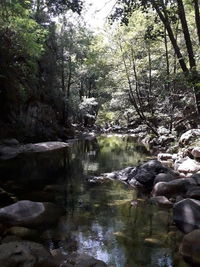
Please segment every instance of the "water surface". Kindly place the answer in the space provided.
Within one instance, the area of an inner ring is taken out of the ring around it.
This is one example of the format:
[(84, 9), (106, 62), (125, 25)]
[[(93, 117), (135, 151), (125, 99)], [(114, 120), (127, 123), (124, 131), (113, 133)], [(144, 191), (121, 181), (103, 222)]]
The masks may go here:
[(121, 169), (128, 166), (134, 166), (148, 158), (149, 154), (145, 147), (137, 143), (130, 137), (111, 136), (113, 137), (101, 137), (91, 140), (81, 140), (73, 141), (70, 148), (61, 151), (22, 156), (1, 163), (0, 173), (4, 188), (17, 195), (19, 199), (29, 199), (37, 201), (53, 201), (65, 208), (67, 214), (61, 219), (58, 228), (48, 230), (52, 239), (51, 248), (60, 249), (65, 253), (72, 251), (84, 252), (106, 262), (109, 266), (124, 267), (186, 267), (178, 253), (178, 248), (181, 236), (171, 223), (171, 215), (169, 211), (159, 209), (148, 204), (148, 200), (123, 183), (108, 180), (95, 183), (88, 183), (88, 177), (98, 175), (102, 173)]

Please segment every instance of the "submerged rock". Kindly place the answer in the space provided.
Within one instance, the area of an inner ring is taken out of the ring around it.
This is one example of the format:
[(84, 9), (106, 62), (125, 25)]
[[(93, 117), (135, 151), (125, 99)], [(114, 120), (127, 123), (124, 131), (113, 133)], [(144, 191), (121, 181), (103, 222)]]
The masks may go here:
[(42, 227), (45, 225), (54, 224), (63, 213), (63, 210), (56, 206), (55, 204), (47, 202), (41, 203), (43, 202), (34, 202), (26, 200), (23, 200), (9, 206), (0, 209), (0, 222), (10, 225), (29, 227)]
[(42, 264), (43, 261), (50, 257), (50, 255), (46, 249), (41, 245), (37, 243), (33, 242), (25, 241), (17, 241), (13, 242), (10, 242), (0, 245), (0, 266), (8, 267), (23, 266), (21, 267), (41, 266), (38, 264)]
[[(102, 261), (98, 260), (91, 256), (84, 254), (80, 254), (74, 253), (67, 257), (67, 262), (71, 264), (72, 266), (79, 267), (106, 267), (107, 265)], [(67, 264), (66, 266), (68, 266)]]
[(95, 180), (104, 179), (102, 178), (112, 179), (110, 180), (116, 179), (125, 182), (130, 185), (137, 188), (141, 188), (149, 191), (152, 189), (155, 179), (159, 180), (159, 175), (165, 175), (165, 179), (170, 179), (177, 178), (177, 174), (174, 172), (169, 168), (162, 165), (159, 161), (155, 160), (151, 160), (147, 162), (136, 167), (128, 167), (119, 171), (117, 171), (110, 173), (105, 173), (98, 177), (93, 177), (93, 179), (90, 179), (91, 182)]
[(175, 204), (173, 208), (173, 220), (176, 225), (181, 231), (185, 233), (189, 233), (196, 229), (200, 228), (200, 201), (187, 198), (189, 199), (185, 199)]
[(36, 231), (36, 230), (23, 227), (14, 226), (9, 228), (6, 231), (6, 235), (13, 235), (23, 239), (34, 240), (39, 239), (39, 232)]
[(159, 196), (155, 197), (150, 198), (150, 200), (149, 200), (151, 204), (157, 205), (163, 208), (169, 208), (173, 207), (173, 203), (170, 201), (164, 196)]
[(186, 261), (192, 264), (192, 266), (200, 266), (200, 230), (195, 230), (190, 233), (184, 236), (184, 237), (179, 250), (181, 255), (183, 256)]

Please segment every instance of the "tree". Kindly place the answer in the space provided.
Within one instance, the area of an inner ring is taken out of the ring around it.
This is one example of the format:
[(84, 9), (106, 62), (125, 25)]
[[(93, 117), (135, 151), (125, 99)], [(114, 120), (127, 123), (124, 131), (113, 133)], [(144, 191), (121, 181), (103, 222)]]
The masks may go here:
[[(140, 7), (143, 12), (150, 12), (151, 8), (156, 11), (156, 13), (160, 20), (163, 24), (168, 34), (170, 40), (183, 72), (189, 81), (193, 83), (195, 97), (196, 101), (196, 105), (198, 116), (200, 113), (200, 99), (199, 86), (200, 76), (196, 68), (195, 56), (193, 50), (193, 45), (191, 39), (191, 34), (189, 31), (188, 24), (186, 19), (185, 8), (184, 4), (182, 0), (172, 1), (159, 1), (155, 0), (149, 1), (150, 0), (140, 1), (128, 1), (118, 0), (119, 7), (116, 8), (114, 14), (110, 17), (113, 19), (118, 19), (120, 18), (123, 23), (128, 23), (128, 19), (130, 15), (135, 10)], [(178, 10), (178, 19), (180, 19), (182, 27), (185, 43), (187, 50), (189, 64), (189, 68), (188, 68), (184, 49), (180, 49), (173, 30), (173, 23), (177, 18), (173, 16), (174, 10)], [(198, 9), (198, 3), (194, 2), (194, 9), (195, 13), (196, 21), (197, 22), (199, 18)]]

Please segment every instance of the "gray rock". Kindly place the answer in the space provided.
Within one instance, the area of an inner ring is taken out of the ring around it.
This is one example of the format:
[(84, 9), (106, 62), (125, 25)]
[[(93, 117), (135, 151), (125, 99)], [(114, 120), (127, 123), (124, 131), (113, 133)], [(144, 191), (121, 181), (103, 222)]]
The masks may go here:
[(172, 173), (160, 173), (157, 175), (156, 176), (154, 180), (154, 185), (159, 182), (169, 182), (173, 180), (178, 178), (176, 174), (173, 175)]
[(155, 177), (159, 174), (162, 173), (174, 173), (168, 168), (163, 166), (159, 161), (155, 160), (151, 160), (139, 166), (134, 169), (133, 173), (131, 173), (131, 178), (133, 177), (141, 184), (146, 188), (148, 189), (152, 189)]
[(31, 227), (43, 227), (46, 225), (54, 224), (63, 213), (63, 210), (56, 206), (55, 204), (47, 202), (41, 203), (43, 202), (34, 202), (26, 200), (23, 200), (9, 206), (0, 209), (0, 222), (10, 225), (18, 226)]
[(18, 267), (16, 266), (25, 267), (29, 267), (38, 266), (45, 260), (50, 257), (50, 255), (43, 246), (39, 244), (34, 242), (24, 241), (17, 241), (13, 242), (5, 243), (1, 245), (0, 246), (0, 266), (5, 267)]
[(190, 233), (184, 236), (182, 243), (181, 243), (179, 251), (180, 253), (186, 261), (192, 264), (192, 266), (200, 266), (200, 230), (195, 230)]
[(56, 142), (46, 142), (31, 144), (22, 145), (14, 147), (12, 146), (8, 146), (0, 145), (0, 159), (9, 159), (13, 158), (22, 153), (32, 153), (45, 152), (50, 151), (57, 150), (68, 147), (69, 145), (69, 144), (64, 142), (60, 142), (54, 141)]
[(102, 261), (96, 259), (91, 256), (85, 254), (81, 254), (73, 253), (67, 259), (67, 260), (72, 266), (79, 267), (106, 267), (107, 265)]
[(194, 185), (197, 183), (192, 179), (185, 178), (181, 178), (170, 182), (160, 182), (156, 184), (155, 185), (152, 191), (152, 195), (155, 196), (165, 196), (170, 197), (179, 194), (184, 194), (188, 190), (189, 186)]
[(36, 230), (23, 227), (20, 227), (15, 226), (8, 228), (6, 231), (6, 235), (14, 235), (18, 237), (23, 239), (34, 240), (39, 239), (39, 232), (36, 231)]
[(179, 140), (179, 145), (184, 146), (191, 143), (192, 142), (200, 137), (200, 129), (192, 129), (190, 130), (189, 130), (183, 134), (181, 136)]
[(0, 143), (8, 146), (16, 146), (20, 144), (18, 140), (14, 138), (10, 139), (4, 139), (0, 141)]
[(200, 201), (192, 199), (187, 198), (175, 204), (173, 208), (173, 220), (176, 225), (181, 231), (185, 233), (189, 233), (196, 229), (200, 228)]
[(186, 193), (186, 197), (189, 198), (200, 200), (200, 186), (192, 186), (194, 187), (190, 187)]
[(200, 147), (194, 147), (191, 153), (193, 157), (199, 159), (200, 157)]

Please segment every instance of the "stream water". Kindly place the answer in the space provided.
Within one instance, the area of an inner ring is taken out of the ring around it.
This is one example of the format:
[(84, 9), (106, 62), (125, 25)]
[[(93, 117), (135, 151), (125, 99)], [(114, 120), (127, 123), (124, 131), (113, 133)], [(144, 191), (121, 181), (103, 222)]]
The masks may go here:
[(21, 199), (27, 199), (37, 201), (52, 201), (64, 207), (67, 214), (61, 218), (59, 224), (54, 228), (48, 229), (40, 236), (49, 236), (40, 242), (47, 242), (50, 249), (60, 249), (64, 253), (75, 251), (86, 253), (105, 262), (110, 266), (123, 267), (183, 267), (187, 266), (182, 260), (178, 253), (178, 249), (182, 236), (172, 224), (170, 211), (157, 208), (149, 204), (146, 198), (139, 196), (136, 191), (124, 184), (117, 181), (100, 180), (95, 183), (88, 183), (88, 176), (94, 176), (103, 173), (121, 169), (128, 166), (135, 166), (141, 161), (148, 160), (149, 154), (145, 147), (134, 142), (131, 137), (109, 136), (111, 137), (100, 137), (90, 140), (82, 140), (72, 141), (70, 148), (55, 152), (22, 155), (14, 159), (0, 162), (1, 186)]

